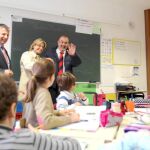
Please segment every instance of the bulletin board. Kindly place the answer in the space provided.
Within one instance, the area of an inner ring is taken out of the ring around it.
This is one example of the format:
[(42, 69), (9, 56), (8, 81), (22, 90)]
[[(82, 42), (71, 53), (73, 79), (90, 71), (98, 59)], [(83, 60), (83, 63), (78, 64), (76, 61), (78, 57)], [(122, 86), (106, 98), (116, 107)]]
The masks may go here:
[(112, 57), (112, 61), (114, 65), (123, 65), (140, 66), (141, 64), (141, 42), (137, 41), (126, 40), (122, 39), (113, 39), (112, 42), (112, 53), (113, 51)]

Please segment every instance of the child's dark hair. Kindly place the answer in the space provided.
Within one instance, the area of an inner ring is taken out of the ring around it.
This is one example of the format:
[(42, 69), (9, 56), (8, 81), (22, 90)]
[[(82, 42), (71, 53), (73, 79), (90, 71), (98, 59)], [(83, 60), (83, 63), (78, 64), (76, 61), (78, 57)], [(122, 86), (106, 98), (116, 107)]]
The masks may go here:
[(33, 100), (35, 96), (38, 84), (41, 84), (45, 82), (48, 78), (49, 77), (50, 77), (54, 74), (55, 70), (54, 67), (54, 63), (52, 61), (45, 58), (43, 58), (41, 59), (33, 65), (32, 70), (32, 74), (33, 74), (32, 78), (28, 81), (26, 88), (26, 95), (24, 100), (26, 103), (32, 101), (33, 101)]
[(9, 113), (10, 108), (13, 103), (17, 103), (17, 88), (15, 82), (10, 78), (3, 74), (0, 74), (0, 121), (6, 120), (5, 119)]
[(76, 85), (75, 84), (76, 79), (74, 75), (68, 72), (67, 72), (63, 73), (63, 74), (58, 76), (57, 79), (57, 83), (59, 87), (60, 92), (61, 91), (66, 90), (67, 91), (71, 89), (72, 85)]

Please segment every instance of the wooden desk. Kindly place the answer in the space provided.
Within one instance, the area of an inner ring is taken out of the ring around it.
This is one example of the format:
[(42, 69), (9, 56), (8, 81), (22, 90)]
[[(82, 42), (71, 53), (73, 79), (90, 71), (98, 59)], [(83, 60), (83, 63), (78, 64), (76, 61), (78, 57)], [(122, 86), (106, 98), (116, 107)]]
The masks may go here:
[[(118, 127), (114, 127), (106, 128), (101, 127), (96, 130), (97, 131), (92, 130), (88, 131), (83, 129), (74, 129), (74, 130), (62, 128), (58, 129), (53, 129), (45, 131), (44, 130), (40, 130), (40, 132), (48, 134), (56, 135), (61, 136), (67, 136), (72, 137), (82, 142), (82, 141), (87, 143), (88, 145), (88, 150), (94, 150), (98, 149), (99, 145), (104, 143), (104, 140), (112, 140), (117, 128)], [(106, 106), (78, 106), (74, 109), (80, 114), (80, 119), (88, 119), (86, 120), (94, 119), (92, 122), (93, 123), (96, 118), (98, 118), (98, 122), (97, 121), (94, 123), (98, 123), (96, 126), (99, 124), (100, 111), (105, 110), (106, 108)], [(88, 123), (86, 123), (90, 128), (91, 123), (91, 120), (88, 125)], [(90, 112), (91, 114), (91, 115), (89, 114)]]
[[(80, 130), (76, 130), (60, 129), (42, 130), (39, 131), (42, 133), (44, 133), (59, 136), (67, 136), (72, 137), (82, 142), (86, 142), (88, 145), (88, 146), (87, 150), (97, 150), (100, 146), (100, 145), (104, 144), (104, 141), (107, 140), (113, 140), (115, 134), (117, 129), (117, 126), (113, 126), (115, 127), (102, 128), (104, 127), (99, 127), (97, 131), (95, 132), (91, 132)], [(137, 120), (128, 116), (124, 116), (123, 122), (122, 122), (117, 134), (116, 139), (118, 139), (122, 138), (124, 134), (124, 130), (125, 126), (131, 123), (135, 123)]]
[(42, 130), (39, 131), (43, 133), (50, 134), (60, 136), (67, 136), (72, 137), (82, 142), (86, 142), (88, 145), (88, 146), (87, 150), (97, 150), (100, 145), (104, 143), (104, 140), (112, 140), (115, 133), (117, 127), (116, 126), (114, 127), (104, 128), (100, 127), (96, 132), (91, 132), (76, 130), (66, 130), (54, 129), (46, 131)]

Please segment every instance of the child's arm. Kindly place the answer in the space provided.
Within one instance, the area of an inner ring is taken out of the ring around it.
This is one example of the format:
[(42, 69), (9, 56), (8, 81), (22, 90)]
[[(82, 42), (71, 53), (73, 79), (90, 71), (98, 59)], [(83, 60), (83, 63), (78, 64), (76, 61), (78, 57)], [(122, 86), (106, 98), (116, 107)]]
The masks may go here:
[(75, 107), (76, 106), (82, 105), (78, 103), (80, 102), (77, 102), (77, 101), (73, 99), (69, 99), (65, 96), (60, 96), (62, 97), (58, 97), (57, 100), (56, 109), (59, 110), (70, 109), (74, 109)]
[(85, 95), (85, 94), (81, 92), (77, 94), (77, 98), (78, 96), (81, 101), (82, 99), (82, 103), (85, 103), (83, 104), (88, 105), (88, 99)]
[(84, 93), (80, 92), (81, 93), (77, 93), (77, 97), (78, 97), (84, 101), (88, 100), (87, 99), (87, 98)]
[(59, 99), (58, 101), (57, 99), (56, 109), (58, 110), (62, 110), (67, 109), (68, 105), (68, 102), (64, 99)]

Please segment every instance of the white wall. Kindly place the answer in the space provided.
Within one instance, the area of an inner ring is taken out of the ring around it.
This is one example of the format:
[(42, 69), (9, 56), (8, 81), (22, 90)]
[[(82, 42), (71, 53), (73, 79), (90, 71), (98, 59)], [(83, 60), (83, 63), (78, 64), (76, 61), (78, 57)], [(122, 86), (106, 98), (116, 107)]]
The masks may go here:
[[(98, 22), (100, 22), (101, 28), (101, 34), (103, 38), (120, 38), (132, 40), (141, 41), (141, 60), (142, 60), (139, 72), (139, 76), (137, 77), (130, 76), (131, 71), (131, 67), (124, 66), (115, 66), (113, 65), (109, 67), (102, 67), (101, 72), (101, 86), (105, 92), (114, 92), (114, 83), (118, 81), (126, 81), (131, 82), (135, 85), (141, 90), (147, 90), (146, 81), (146, 68), (145, 45), (145, 40), (144, 9), (150, 8), (150, 0), (143, 2), (143, 0), (125, 0), (127, 1), (121, 0), (75, 0), (77, 1), (69, 0), (54, 0), (56, 1), (50, 0), (44, 0), (46, 1), (38, 0), (39, 1), (31, 0), (22, 1), (20, 0), (0, 0), (0, 22), (5, 23), (11, 27), (11, 15), (15, 15), (20, 16), (36, 19), (58, 21), (54, 19), (60, 16), (67, 16), (71, 17), (65, 21), (71, 24), (74, 17), (77, 18), (86, 19)], [(129, 28), (129, 22), (134, 22), (134, 29)], [(10, 49), (11, 47), (11, 37), (7, 44), (7, 48)], [(58, 20), (61, 22), (61, 19), (65, 19), (62, 17)]]

